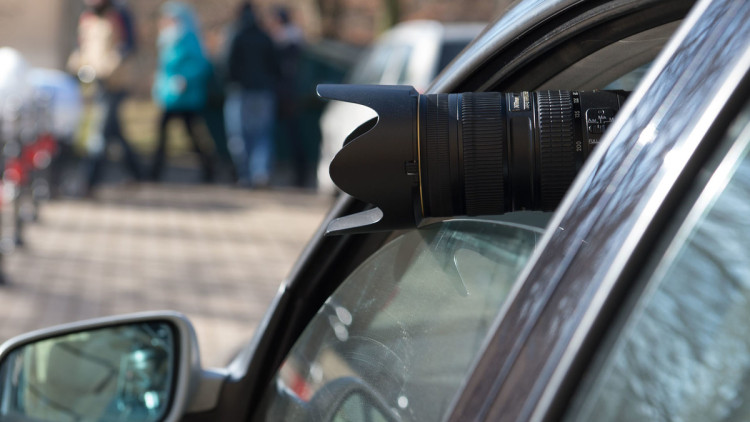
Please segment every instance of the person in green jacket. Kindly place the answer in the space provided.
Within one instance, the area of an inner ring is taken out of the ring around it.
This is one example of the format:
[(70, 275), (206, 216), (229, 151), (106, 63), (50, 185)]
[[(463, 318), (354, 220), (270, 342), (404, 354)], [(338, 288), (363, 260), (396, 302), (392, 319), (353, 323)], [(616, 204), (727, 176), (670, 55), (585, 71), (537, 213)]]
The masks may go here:
[(162, 109), (158, 130), (158, 144), (150, 175), (152, 180), (159, 180), (164, 165), (166, 145), (166, 131), (168, 123), (174, 119), (182, 120), (193, 144), (195, 150), (200, 156), (203, 169), (203, 181), (208, 182), (213, 179), (213, 169), (211, 156), (206, 149), (207, 144), (200, 135), (203, 131), (197, 126), (200, 122), (200, 114), (206, 103), (208, 79), (210, 75), (210, 68), (201, 43), (198, 25), (191, 7), (181, 2), (169, 1), (162, 6), (162, 14), (157, 42), (159, 54), (157, 71), (152, 91), (153, 99)]

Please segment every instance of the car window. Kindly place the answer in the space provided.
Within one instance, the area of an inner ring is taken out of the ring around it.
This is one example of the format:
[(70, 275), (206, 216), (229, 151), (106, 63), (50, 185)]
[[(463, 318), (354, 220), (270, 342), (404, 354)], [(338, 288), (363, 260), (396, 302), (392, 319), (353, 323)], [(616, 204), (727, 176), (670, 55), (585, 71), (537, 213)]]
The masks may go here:
[(645, 75), (648, 70), (650, 69), (652, 62), (649, 62), (619, 77), (615, 80), (606, 85), (603, 89), (608, 90), (618, 90), (633, 91), (640, 81)]
[(440, 48), (440, 52), (437, 64), (436, 74), (441, 71), (468, 45), (471, 40), (459, 40), (445, 41)]
[(584, 378), (583, 386), (574, 399), (568, 420), (638, 421), (642, 420), (709, 421), (737, 421), (750, 419), (750, 274), (750, 218), (750, 158), (747, 153), (750, 142), (750, 115), (746, 111), (729, 135), (731, 147), (697, 197), (680, 215), (686, 216), (668, 244), (636, 286), (644, 286), (619, 320), (618, 329), (610, 333), (608, 344)]
[(387, 43), (385, 44), (376, 45), (370, 53), (356, 65), (348, 79), (348, 83), (359, 84), (395, 84), (407, 66), (409, 57), (412, 49), (411, 45)]
[(437, 421), (446, 410), (482, 347), (486, 334), (508, 295), (514, 281), (535, 247), (540, 231), (523, 226), (473, 220), (458, 220), (438, 224), (402, 235), (385, 246), (356, 269), (326, 302), (293, 347), (265, 394), (263, 415), (257, 419), (290, 421), (369, 420), (362, 415), (376, 415), (374, 420)]
[(392, 48), (388, 45), (375, 46), (366, 56), (363, 60), (359, 61), (352, 71), (351, 75), (348, 79), (347, 83), (360, 84), (375, 84), (380, 83), (383, 73), (385, 72), (389, 62)]
[(646, 29), (623, 39), (617, 40), (606, 46), (595, 51), (567, 66), (554, 76), (540, 85), (539, 89), (577, 89), (581, 90), (608, 89), (633, 90), (671, 36), (677, 29), (682, 21), (677, 20), (673, 22)]
[(404, 76), (407, 70), (410, 58), (412, 54), (412, 46), (408, 45), (394, 45), (389, 59), (389, 63), (383, 74), (380, 82), (383, 84), (399, 84), (405, 82)]

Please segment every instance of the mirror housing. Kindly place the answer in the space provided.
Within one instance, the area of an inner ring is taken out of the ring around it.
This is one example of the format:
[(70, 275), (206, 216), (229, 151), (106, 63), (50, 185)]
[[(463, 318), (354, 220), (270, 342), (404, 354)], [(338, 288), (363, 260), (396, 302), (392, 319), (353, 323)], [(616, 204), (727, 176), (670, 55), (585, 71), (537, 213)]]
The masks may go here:
[(176, 421), (188, 411), (188, 405), (201, 387), (201, 379), (205, 377), (201, 368), (196, 335), (191, 323), (180, 313), (166, 311), (141, 313), (96, 319), (62, 325), (21, 335), (9, 340), (0, 346), (0, 419), (25, 420), (59, 420), (63, 414), (76, 420), (99, 420), (107, 413), (123, 416), (127, 411), (132, 417), (117, 420)]

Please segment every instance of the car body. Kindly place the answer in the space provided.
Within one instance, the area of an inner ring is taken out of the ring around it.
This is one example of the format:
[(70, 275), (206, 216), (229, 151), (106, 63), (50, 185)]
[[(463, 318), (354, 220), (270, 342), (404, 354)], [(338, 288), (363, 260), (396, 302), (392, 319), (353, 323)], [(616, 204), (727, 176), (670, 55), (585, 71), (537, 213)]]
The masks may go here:
[[(750, 333), (747, 329), (750, 264), (747, 255), (750, 178), (750, 4), (744, 1), (700, 0), (696, 3), (642, 0), (586, 1), (564, 0), (556, 2), (524, 1), (489, 28), (435, 82), (428, 92), (542, 89), (553, 82), (575, 90), (607, 85), (652, 64), (553, 214), (526, 211), (500, 216), (446, 219), (414, 230), (325, 237), (322, 226), (284, 284), (255, 337), (225, 371), (209, 371), (179, 383), (195, 382), (193, 401), (181, 415), (183, 420), (513, 420), (745, 420), (748, 413), (747, 376), (750, 365)], [(331, 211), (327, 221), (368, 207), (345, 194)], [(0, 349), (0, 360), (30, 342), (25, 337)]]
[[(351, 84), (410, 85), (415, 86), (420, 92), (425, 90), (434, 77), (467, 45), (483, 30), (487, 23), (445, 23), (429, 20), (415, 20), (401, 23), (383, 33), (373, 45), (357, 63), (346, 78), (346, 82)], [(375, 113), (366, 107), (340, 102), (332, 102), (327, 104), (320, 121), (322, 135), (321, 152), (318, 170), (318, 185), (320, 190), (326, 192), (334, 192), (335, 187), (328, 173), (328, 167), (348, 134), (363, 122), (373, 117)]]
[(30, 82), (34, 88), (48, 98), (52, 123), (50, 130), (56, 138), (63, 142), (72, 143), (79, 126), (83, 113), (83, 100), (78, 81), (70, 75), (60, 70), (41, 68), (33, 68), (29, 74)]
[(17, 50), (7, 47), (1, 47), (0, 52), (0, 90), (3, 96), (3, 102), (12, 101), (23, 103), (32, 101), (33, 97), (33, 89), (28, 77), (31, 67), (23, 56)]

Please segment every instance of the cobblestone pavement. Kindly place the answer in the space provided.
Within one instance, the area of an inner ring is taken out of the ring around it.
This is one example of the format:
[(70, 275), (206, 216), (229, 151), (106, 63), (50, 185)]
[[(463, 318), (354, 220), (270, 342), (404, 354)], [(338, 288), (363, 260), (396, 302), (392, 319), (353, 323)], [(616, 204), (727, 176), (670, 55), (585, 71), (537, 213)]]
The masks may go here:
[(26, 247), (7, 257), (3, 265), (9, 282), (0, 288), (0, 341), (30, 330), (87, 318), (147, 310), (171, 309), (185, 313), (196, 327), (204, 367), (223, 366), (252, 334), (289, 269), (322, 220), (331, 199), (311, 194), (269, 191), (253, 192), (228, 187), (164, 185), (139, 186), (106, 188), (95, 201), (65, 200), (43, 204), (39, 222), (26, 226)]

